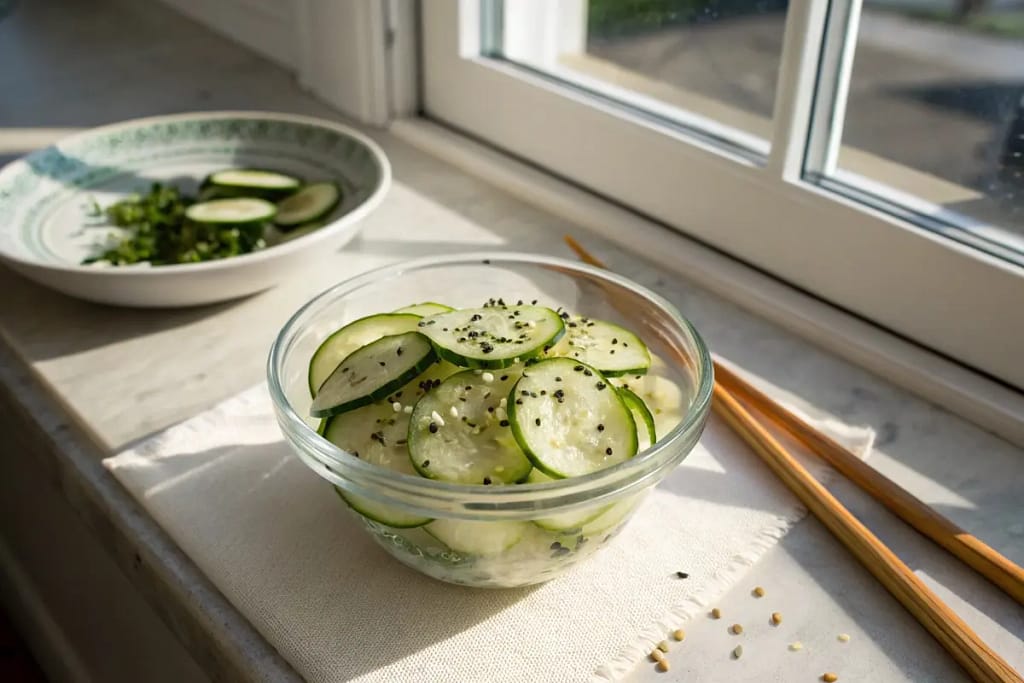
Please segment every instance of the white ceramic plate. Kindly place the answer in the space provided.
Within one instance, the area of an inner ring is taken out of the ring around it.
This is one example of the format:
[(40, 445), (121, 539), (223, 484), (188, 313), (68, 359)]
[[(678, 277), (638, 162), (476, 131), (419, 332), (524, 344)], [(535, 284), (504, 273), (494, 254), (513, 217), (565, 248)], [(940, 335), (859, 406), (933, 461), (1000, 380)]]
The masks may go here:
[[(77, 297), (115, 305), (162, 307), (195, 305), (230, 299), (267, 289), (297, 272), (313, 258), (335, 251), (354, 237), (360, 221), (381, 201), (390, 184), (390, 165), (380, 148), (368, 138), (345, 126), (313, 118), (265, 112), (206, 112), (140, 119), (90, 130), (33, 153), (0, 169), (0, 258), (12, 268), (39, 283)], [(173, 184), (194, 195), (200, 182), (209, 172), (232, 167), (270, 168), (310, 180), (335, 180), (341, 184), (344, 199), (323, 228), (252, 254), (196, 264), (160, 266), (82, 266), (81, 261), (100, 252), (110, 238), (111, 228), (89, 213), (95, 202), (104, 207), (157, 181)]]

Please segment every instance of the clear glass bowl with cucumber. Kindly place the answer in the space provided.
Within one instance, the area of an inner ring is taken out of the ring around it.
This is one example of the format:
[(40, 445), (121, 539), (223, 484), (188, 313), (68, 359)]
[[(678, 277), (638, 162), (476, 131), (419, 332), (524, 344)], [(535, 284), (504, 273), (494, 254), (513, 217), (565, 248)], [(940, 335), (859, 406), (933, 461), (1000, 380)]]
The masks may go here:
[(407, 262), (366, 273), (327, 290), (308, 302), (284, 326), (271, 349), (267, 377), (281, 431), (302, 460), (336, 489), (340, 506), (400, 562), (444, 582), (483, 587), (515, 587), (547, 581), (595, 552), (622, 530), (646, 493), (683, 460), (696, 444), (708, 415), (713, 377), (709, 353), (695, 329), (665, 299), (625, 278), (575, 262), (533, 255), (500, 253), (436, 257)]

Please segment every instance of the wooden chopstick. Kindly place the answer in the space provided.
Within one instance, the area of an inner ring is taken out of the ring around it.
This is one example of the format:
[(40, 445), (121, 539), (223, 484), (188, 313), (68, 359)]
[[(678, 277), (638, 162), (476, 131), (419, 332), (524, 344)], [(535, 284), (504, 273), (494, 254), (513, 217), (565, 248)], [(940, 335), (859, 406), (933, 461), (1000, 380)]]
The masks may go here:
[(715, 383), (713, 408), (815, 515), (931, 634), (977, 682), (1020, 682), (1024, 680), (912, 572), (902, 561), (856, 518), (790, 454), (770, 434), (721, 384)]
[(1004, 591), (1019, 603), (1024, 604), (1024, 569), (996, 551), (979, 539), (965, 531), (869, 465), (840, 444), (818, 430), (736, 374), (722, 362), (715, 362), (716, 381), (801, 442), (859, 487), (917, 530), (947, 550)]
[[(996, 681), (1024, 683), (1024, 679), (993, 651), (894, 554), (802, 467), (741, 404), (717, 378), (713, 390), (715, 410), (768, 465), (773, 471), (886, 588), (940, 643), (975, 680), (983, 682)], [(569, 235), (564, 240), (584, 262), (603, 268), (604, 264), (592, 256)], [(768, 408), (776, 404), (769, 399)], [(731, 379), (736, 377), (725, 369)], [(720, 365), (716, 362), (716, 376)]]

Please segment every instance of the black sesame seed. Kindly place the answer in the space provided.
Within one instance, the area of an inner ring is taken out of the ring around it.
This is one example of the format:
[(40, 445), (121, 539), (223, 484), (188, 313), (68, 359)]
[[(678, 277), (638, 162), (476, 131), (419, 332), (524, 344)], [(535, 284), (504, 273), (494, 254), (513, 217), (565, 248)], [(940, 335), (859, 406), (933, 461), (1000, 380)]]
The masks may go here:
[(599, 432), (604, 431), (605, 428), (603, 424), (598, 424), (597, 427), (597, 429)]
[(536, 426), (540, 426), (541, 424), (541, 417), (540, 419), (539, 417), (535, 419), (535, 424)]
[(561, 543), (557, 541), (555, 541), (548, 547), (552, 550), (556, 550), (562, 547)]
[(608, 352), (612, 355), (614, 355), (616, 350), (612, 349)]
[(611, 455), (613, 454), (613, 450), (611, 447), (607, 447), (609, 448), (606, 448), (605, 453), (610, 456)]
[(438, 425), (434, 422), (430, 422), (428, 428), (430, 433), (437, 433), (438, 429)]
[(486, 485), (490, 485), (492, 482), (491, 478), (487, 476), (486, 475), (483, 479), (483, 484)]
[(472, 322), (478, 321), (482, 319), (482, 316), (478, 314), (473, 314), (470, 319), (471, 323)]
[(464, 387), (466, 391), (470, 391), (472, 390), (472, 386), (471, 385), (468, 385)]
[(500, 378), (501, 381), (504, 381), (508, 379), (508, 375), (501, 375)]
[(685, 572), (681, 571), (677, 571), (676, 573), (676, 577), (681, 579), (685, 579), (689, 577), (689, 574)]
[(521, 398), (517, 398), (515, 401), (515, 404), (518, 405), (523, 405), (523, 402)]
[(482, 262), (483, 264), (488, 265), (491, 263), (490, 259), (484, 259)]
[(403, 353), (403, 349), (400, 347), (398, 347), (396, 351), (396, 355), (400, 357)]
[(581, 365), (577, 365), (573, 367), (574, 371), (580, 372), (584, 370), (584, 367)]
[(526, 390), (521, 390), (521, 395), (525, 396), (529, 396), (530, 394), (530, 392)]
[(487, 412), (492, 413), (494, 412), (494, 408), (493, 406), (489, 406), (487, 409)]
[(556, 376), (555, 379), (556, 382), (561, 382), (562, 380), (562, 378), (558, 376)]
[(588, 377), (592, 376), (594, 374), (588, 369), (584, 369), (583, 374)]
[(502, 427), (508, 427), (510, 423), (507, 419), (506, 419), (499, 421), (499, 425)]
[(426, 468), (428, 468), (430, 464), (430, 462), (429, 460), (425, 460), (421, 463), (421, 467)]
[(564, 391), (561, 389), (557, 389), (553, 394), (554, 397), (559, 399), (564, 398)]
[(617, 338), (613, 338), (611, 341), (612, 344), (618, 344), (618, 340)]
[(597, 382), (595, 386), (599, 390), (603, 390), (605, 389), (607, 385), (605, 383), (601, 382)]
[(386, 362), (384, 361), (379, 361), (379, 365), (383, 367), (386, 367)]
[(559, 314), (560, 316), (563, 320), (567, 320), (570, 317), (568, 313), (564, 311)]

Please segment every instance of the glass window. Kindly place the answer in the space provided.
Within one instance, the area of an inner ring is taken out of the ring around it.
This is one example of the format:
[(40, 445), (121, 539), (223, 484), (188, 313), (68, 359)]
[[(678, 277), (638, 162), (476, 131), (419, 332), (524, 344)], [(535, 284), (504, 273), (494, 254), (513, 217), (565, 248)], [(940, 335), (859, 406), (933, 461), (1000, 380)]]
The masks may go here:
[(765, 154), (768, 150), (787, 7), (787, 0), (490, 0), (484, 5), (484, 52), (488, 57), (506, 59), (659, 118), (664, 121)]
[(821, 175), (862, 194), (864, 200), (906, 215), (919, 224), (1004, 258), (1024, 263), (1024, 8), (1017, 3), (964, 1), (956, 2), (866, 2), (860, 18), (840, 140), (833, 163), (824, 162)]

